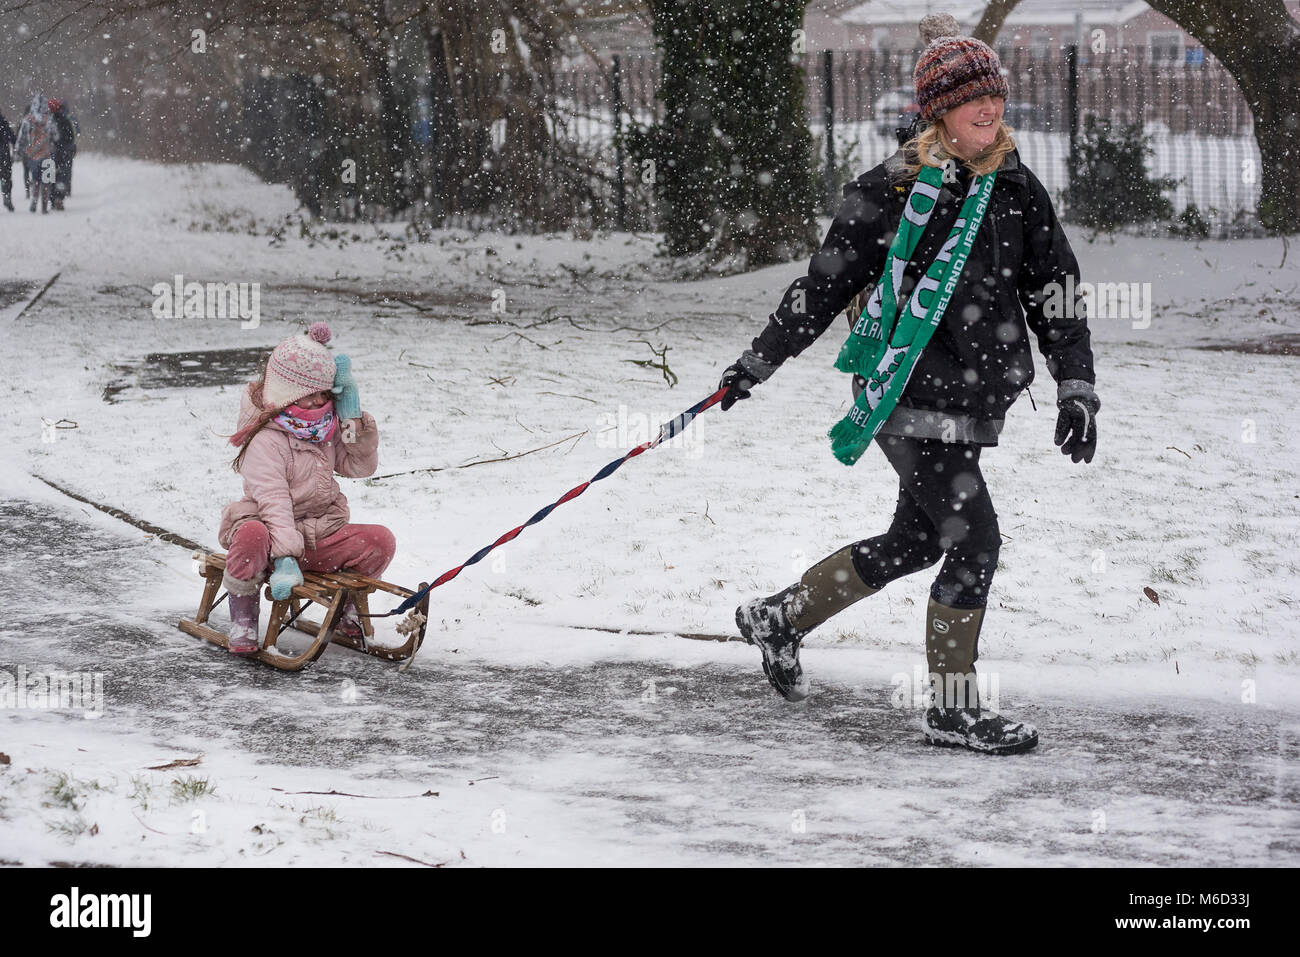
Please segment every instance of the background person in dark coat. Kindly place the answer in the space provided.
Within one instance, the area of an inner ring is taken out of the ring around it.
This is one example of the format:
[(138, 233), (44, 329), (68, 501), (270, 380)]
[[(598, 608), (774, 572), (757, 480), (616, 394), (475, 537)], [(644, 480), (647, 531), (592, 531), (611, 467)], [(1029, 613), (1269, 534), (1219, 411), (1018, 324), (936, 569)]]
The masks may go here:
[(31, 185), (29, 209), (34, 214), (39, 204), (42, 215), (47, 213), (55, 177), (54, 146), (58, 136), (58, 129), (50, 114), (47, 101), (43, 94), (37, 93), (33, 97), (30, 109), (20, 125), (15, 143), (16, 151), (23, 159), (26, 171), (26, 179)]
[[(1002, 115), (1009, 91), (995, 51), (976, 39), (962, 36), (954, 18), (936, 14), (920, 21), (924, 50), (914, 73), (924, 127), (897, 153), (844, 188), (845, 200), (807, 274), (793, 282), (765, 329), (723, 377), (725, 410), (814, 342), (853, 298), (880, 278), (921, 164), (947, 170), (930, 222), (902, 273), (900, 305), (938, 257), (975, 176), (997, 172), (988, 205), (950, 302), (894, 408), (874, 439), (900, 480), (894, 521), (883, 535), (846, 545), (804, 573), (800, 580), (775, 595), (750, 601), (736, 610), (741, 635), (762, 650), (764, 671), (775, 689), (790, 701), (805, 698), (809, 690), (799, 662), (800, 643), (809, 630), (897, 579), (943, 562), (930, 591), (924, 639), (929, 672), (965, 695), (958, 701), (945, 695), (926, 710), (922, 727), (927, 742), (995, 753), (1021, 752), (1037, 745), (1037, 729), (981, 708), (973, 668), (1001, 542), (997, 516), (978, 460), (982, 447), (997, 445), (1005, 414), (1034, 378), (1031, 331), (1058, 386), (1056, 443), (1078, 463), (1094, 456), (1098, 408), (1089, 330), (1078, 299), (1062, 310), (1044, 308), (1053, 289), (1079, 285), (1079, 266), (1041, 182), (1022, 162)], [(854, 379), (855, 394), (866, 385), (860, 376)]]
[(10, 211), (15, 211), (12, 199), (12, 150), (15, 139), (15, 133), (6, 118), (0, 112), (0, 194), (4, 207)]
[(77, 149), (76, 143), (79, 127), (75, 119), (68, 110), (65, 102), (59, 98), (50, 98), (49, 104), (52, 117), (60, 133), (54, 145), (54, 156), (56, 167), (56, 179), (52, 198), (54, 209), (64, 209), (64, 199), (71, 194), (72, 168)]

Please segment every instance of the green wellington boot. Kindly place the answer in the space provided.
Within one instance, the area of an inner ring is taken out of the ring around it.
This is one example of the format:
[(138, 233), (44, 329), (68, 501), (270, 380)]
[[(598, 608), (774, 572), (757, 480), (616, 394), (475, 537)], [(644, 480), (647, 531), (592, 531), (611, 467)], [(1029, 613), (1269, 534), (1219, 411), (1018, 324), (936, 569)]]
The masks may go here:
[(879, 590), (864, 584), (852, 563), (852, 546), (846, 546), (807, 570), (798, 582), (769, 597), (755, 599), (738, 607), (735, 615), (738, 628), (747, 643), (758, 646), (762, 654), (764, 672), (777, 692), (789, 701), (799, 701), (808, 697), (809, 687), (799, 661), (800, 642), (809, 632), (837, 613)]
[(1038, 731), (1030, 724), (1013, 721), (980, 706), (974, 663), (978, 656), (978, 638), (986, 609), (959, 609), (943, 605), (931, 598), (927, 608), (926, 652), (930, 673), (938, 677), (935, 705), (926, 709), (922, 730), (928, 744), (945, 747), (964, 747), (978, 752), (1003, 755), (1026, 752), (1038, 744)]

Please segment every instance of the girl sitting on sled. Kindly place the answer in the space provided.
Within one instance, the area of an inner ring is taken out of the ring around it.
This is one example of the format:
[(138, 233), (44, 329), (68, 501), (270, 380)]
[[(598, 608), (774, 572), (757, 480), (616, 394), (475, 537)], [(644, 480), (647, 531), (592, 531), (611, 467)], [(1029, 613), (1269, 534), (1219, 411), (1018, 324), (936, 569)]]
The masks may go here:
[[(362, 413), (349, 357), (326, 350), (331, 334), (327, 324), (318, 321), (303, 334), (284, 340), (270, 354), (263, 379), (249, 384), (242, 396), (238, 430), (229, 441), (240, 449), (232, 465), (243, 478), (244, 497), (223, 510), (218, 541), (228, 550), (223, 584), (230, 596), (229, 652), (254, 655), (259, 649), (259, 589), (268, 577), (273, 599), (287, 599), (293, 587), (303, 582), (302, 571), (333, 572), (343, 569), (379, 579), (395, 554), (395, 537), (385, 526), (349, 524), (349, 507), (333, 475), (361, 478), (373, 475), (377, 467), (379, 434), (373, 416)], [(355, 604), (349, 599), (337, 630), (355, 639), (363, 632)]]

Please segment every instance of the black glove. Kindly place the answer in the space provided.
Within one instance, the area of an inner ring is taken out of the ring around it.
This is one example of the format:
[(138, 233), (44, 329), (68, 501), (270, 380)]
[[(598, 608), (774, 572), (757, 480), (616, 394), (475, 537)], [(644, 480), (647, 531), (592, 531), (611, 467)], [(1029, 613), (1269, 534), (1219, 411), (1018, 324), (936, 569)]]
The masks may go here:
[(729, 410), (737, 401), (749, 398), (751, 394), (749, 390), (759, 381), (738, 361), (726, 369), (717, 387), (729, 389), (720, 402), (723, 411)]
[(1090, 463), (1095, 453), (1097, 440), (1096, 415), (1100, 407), (1100, 401), (1089, 384), (1080, 380), (1072, 380), (1062, 383), (1058, 390), (1058, 416), (1053, 443), (1060, 446), (1063, 454), (1069, 455), (1076, 464), (1081, 461)]
[(726, 369), (719, 383), (719, 387), (728, 389), (721, 402), (721, 406), (724, 411), (728, 410), (739, 400), (749, 398), (753, 386), (764, 381), (772, 375), (780, 363), (772, 363), (752, 350), (747, 350), (735, 363)]

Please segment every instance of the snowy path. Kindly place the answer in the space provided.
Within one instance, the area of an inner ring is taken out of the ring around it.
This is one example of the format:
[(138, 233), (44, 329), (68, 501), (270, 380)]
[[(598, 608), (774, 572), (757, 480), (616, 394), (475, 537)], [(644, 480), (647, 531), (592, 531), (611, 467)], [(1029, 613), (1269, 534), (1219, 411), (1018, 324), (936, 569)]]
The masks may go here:
[[(998, 759), (929, 749), (916, 731), (916, 712), (891, 708), (889, 684), (820, 682), (813, 702), (791, 707), (771, 695), (754, 660), (709, 662), (704, 654), (685, 666), (650, 660), (527, 666), (428, 654), (406, 675), (336, 648), (301, 676), (287, 676), (235, 660), (176, 631), (147, 626), (113, 610), (129, 580), (148, 573), (158, 546), (135, 546), (38, 505), (0, 506), (0, 549), (10, 556), (25, 544), (30, 559), (0, 565), (0, 593), (26, 596), (5, 618), (0, 665), (104, 672), (105, 716), (90, 722), (50, 712), (1, 726), (6, 746), (25, 762), (41, 760), (40, 742), (52, 723), (85, 749), (78, 778), (103, 768), (100, 741), (124, 735), (151, 739), (156, 753), (217, 751), (216, 795), (201, 805), (213, 819), (226, 819), (226, 791), (244, 804), (276, 796), (258, 781), (308, 783), (306, 790), (414, 794), (436, 789), (440, 797), (408, 800), (388, 827), (403, 848), (411, 828), (459, 848), (469, 864), (549, 861), (571, 863), (1065, 864), (1274, 865), (1295, 859), (1300, 781), (1278, 758), (1289, 720), (1300, 746), (1295, 717), (1253, 709), (1098, 708), (1024, 699), (1017, 713), (1041, 723), (1045, 743), (1024, 759)], [(97, 836), (81, 838), (76, 852), (101, 863), (166, 863), (175, 846), (138, 843), (150, 833), (121, 812), (126, 790), (106, 783)], [(56, 813), (39, 810), (0, 823), (0, 859), (26, 846), (30, 865), (69, 854), (56, 840), (31, 840)], [(348, 861), (364, 853), (349, 840), (312, 842), (285, 829), (286, 846), (266, 855), (266, 863)], [(242, 836), (214, 825), (183, 842), (198, 860), (221, 854)], [(359, 801), (326, 798), (337, 831), (351, 839)], [(62, 582), (64, 604), (25, 584)], [(589, 635), (603, 654), (617, 655), (620, 639)], [(673, 639), (650, 639), (661, 655)], [(506, 830), (491, 832), (493, 812)]]
[[(234, 661), (173, 628), (198, 603), (199, 581), (185, 555), (49, 490), (35, 475), (207, 544), (239, 483), (228, 467), (237, 385), (166, 380), (182, 351), (218, 350), (235, 366), (313, 318), (330, 321), (383, 433), (382, 479), (345, 483), (354, 516), (394, 527), (400, 548), (387, 577), (410, 585), (456, 564), (708, 393), (802, 265), (689, 283), (659, 279), (647, 237), (473, 237), (448, 231), (421, 245), (359, 229), (356, 241), (268, 240), (267, 227), (293, 208), (285, 193), (231, 167), (165, 168), (87, 155), (66, 214), (0, 219), (0, 282), (59, 280), (21, 321), (0, 305), (0, 426), (6, 442), (0, 475), (0, 667), (103, 672), (107, 714), (92, 722), (59, 711), (0, 710), (0, 862), (401, 863), (394, 853), (436, 863), (1094, 863), (1295, 864), (1300, 858), (1300, 629), (1296, 624), (1300, 365), (1294, 357), (1194, 349), (1300, 331), (1294, 262), (1279, 269), (1280, 244), (1072, 239), (1090, 279), (1153, 282), (1155, 313), (1148, 329), (1111, 319), (1093, 324), (1102, 405), (1098, 459), (1075, 468), (1052, 447), (1051, 389), (1040, 361), (1035, 409), (1019, 401), (985, 467), (1006, 541), (980, 655), (986, 673), (999, 674), (1004, 710), (1040, 725), (1044, 744), (1024, 759), (991, 760), (924, 747), (912, 711), (890, 707), (891, 679), (920, 663), (920, 621), (930, 577), (914, 575), (810, 636), (804, 656), (817, 696), (795, 708), (773, 697), (748, 646), (618, 635), (560, 625), (728, 634), (737, 602), (783, 586), (823, 553), (884, 529), (896, 495), (892, 474), (874, 451), (850, 472), (827, 454), (823, 432), (846, 408), (847, 385), (831, 367), (838, 334), (829, 334), (732, 412), (702, 415), (681, 444), (643, 456), (436, 594), (428, 643), (408, 674), (336, 649), (298, 677)], [(155, 318), (149, 287), (178, 273), (200, 280), (262, 283), (262, 324)], [(650, 358), (664, 344), (679, 385), (634, 362)], [(1239, 397), (1200, 387), (1207, 369), (1243, 383)], [(142, 769), (202, 752), (201, 766), (163, 773)], [(215, 796), (181, 794), (195, 774), (216, 784)], [(461, 467), (565, 440), (519, 461)], [(509, 303), (504, 316), (490, 310), (497, 289)], [(290, 794), (336, 790), (370, 798)]]

